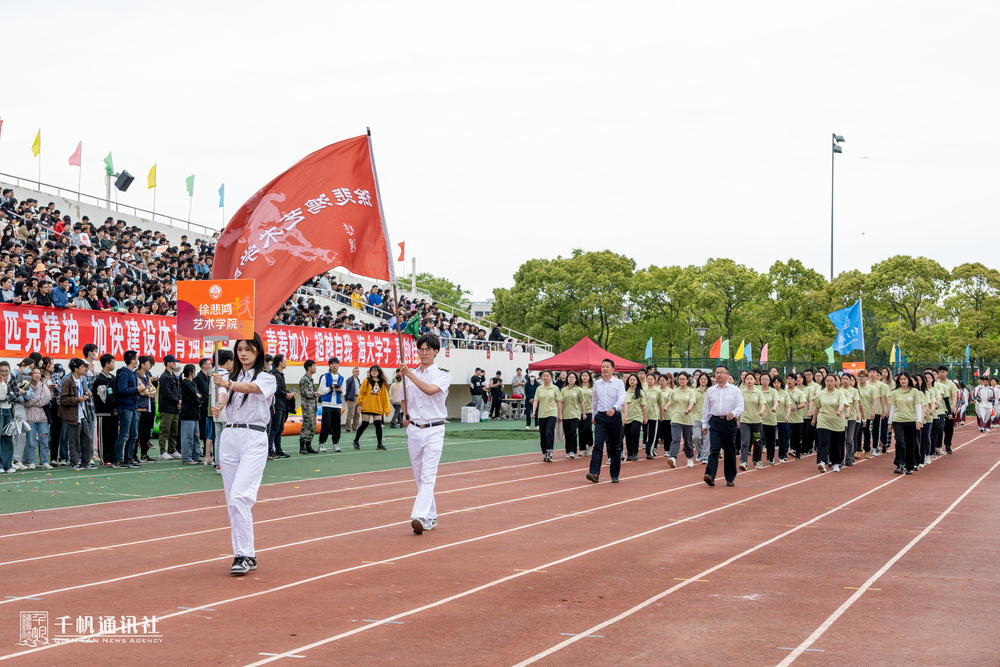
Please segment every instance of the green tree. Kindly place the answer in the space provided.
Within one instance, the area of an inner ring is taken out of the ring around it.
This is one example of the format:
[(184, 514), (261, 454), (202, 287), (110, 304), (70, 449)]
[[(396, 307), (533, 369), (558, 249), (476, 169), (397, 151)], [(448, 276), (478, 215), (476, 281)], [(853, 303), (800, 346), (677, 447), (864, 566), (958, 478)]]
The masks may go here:
[(431, 299), (464, 309), (468, 309), (470, 303), (468, 298), (472, 292), (462, 289), (460, 285), (453, 283), (445, 278), (435, 276), (429, 273), (419, 273), (416, 279), (417, 287), (430, 293)]
[(890, 312), (900, 317), (912, 333), (916, 333), (922, 318), (932, 316), (938, 303), (949, 287), (950, 273), (935, 261), (923, 257), (895, 256), (873, 266), (868, 278), (871, 294)]
[(947, 350), (950, 355), (964, 359), (966, 346), (969, 346), (971, 360), (977, 364), (1000, 357), (1000, 347), (996, 339), (1000, 331), (1000, 321), (997, 317), (1000, 312), (1000, 271), (991, 269), (980, 263), (965, 263), (952, 270), (952, 293), (945, 301), (945, 309), (958, 324), (948, 332), (946, 339)]
[[(784, 358), (785, 362), (792, 363), (797, 348), (803, 345), (803, 336), (808, 333), (818, 333), (829, 327), (824, 327), (826, 298), (823, 291), (826, 285), (825, 279), (817, 271), (806, 268), (799, 260), (791, 259), (786, 262), (774, 262), (766, 276), (765, 293), (767, 298), (762, 300), (762, 319), (760, 328), (762, 332), (754, 342), (761, 346), (766, 342), (769, 346), (769, 356), (774, 359)], [(779, 345), (771, 344), (776, 336)]]

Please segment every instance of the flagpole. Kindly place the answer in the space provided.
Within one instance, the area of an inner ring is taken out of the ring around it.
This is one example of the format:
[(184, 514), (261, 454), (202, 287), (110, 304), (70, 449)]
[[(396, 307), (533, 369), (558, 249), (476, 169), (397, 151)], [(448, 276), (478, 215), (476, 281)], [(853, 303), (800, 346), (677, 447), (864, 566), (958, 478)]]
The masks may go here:
[(188, 221), (190, 224), (191, 213), (193, 202), (193, 195), (189, 195), (189, 212)]
[[(401, 366), (404, 358), (403, 353), (404, 348), (401, 335), (400, 316), (401, 311), (398, 298), (395, 280), (392, 284), (393, 290), (394, 306), (396, 321), (396, 325), (399, 348), (399, 354)], [(406, 403), (405, 377), (401, 388), (402, 396), (402, 401)]]
[(152, 212), (152, 217), (151, 222), (155, 221), (155, 211), (156, 191), (156, 187), (154, 184), (153, 191), (154, 189), (154, 194)]

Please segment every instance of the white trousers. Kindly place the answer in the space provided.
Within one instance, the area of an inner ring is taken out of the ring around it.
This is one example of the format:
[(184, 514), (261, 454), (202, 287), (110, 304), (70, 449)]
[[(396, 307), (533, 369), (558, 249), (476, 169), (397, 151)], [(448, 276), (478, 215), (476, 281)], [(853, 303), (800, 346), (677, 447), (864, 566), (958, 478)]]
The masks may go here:
[(227, 428), (222, 432), (218, 453), (231, 527), (233, 555), (255, 557), (252, 508), (255, 503), (268, 453), (267, 433), (241, 428)]
[(981, 426), (989, 427), (992, 410), (992, 406), (987, 403), (983, 404), (977, 404), (975, 410), (978, 418), (981, 423)]
[(408, 449), (414, 476), (417, 486), (417, 496), (411, 512), (411, 518), (430, 519), (437, 519), (436, 505), (433, 493), (439, 464), (443, 449), (443, 441), (445, 430), (443, 426), (421, 429), (411, 424), (407, 429)]

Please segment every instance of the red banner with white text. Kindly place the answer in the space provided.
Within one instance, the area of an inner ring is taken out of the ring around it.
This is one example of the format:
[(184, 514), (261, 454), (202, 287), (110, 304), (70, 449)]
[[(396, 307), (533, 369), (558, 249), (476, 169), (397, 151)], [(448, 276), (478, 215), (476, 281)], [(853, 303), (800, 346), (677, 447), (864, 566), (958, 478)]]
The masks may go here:
[[(176, 318), (152, 315), (137, 315), (100, 311), (5, 305), (0, 306), (3, 319), (3, 345), (0, 356), (19, 359), (35, 352), (58, 359), (83, 357), (82, 348), (89, 343), (96, 343), (99, 354), (110, 353), (120, 362), (126, 350), (136, 350), (140, 355), (153, 356), (159, 364), (166, 354), (172, 354), (182, 363), (194, 363), (211, 353), (211, 343), (180, 337), (176, 331)], [(262, 337), (268, 355), (283, 354), (291, 365), (299, 365), (311, 358), (323, 368), (329, 358), (336, 357), (346, 366), (378, 366), (395, 369), (401, 360), (410, 365), (418, 364), (415, 339), (409, 335), (402, 336), (403, 350), (399, 351), (399, 339), (395, 334), (269, 325)]]

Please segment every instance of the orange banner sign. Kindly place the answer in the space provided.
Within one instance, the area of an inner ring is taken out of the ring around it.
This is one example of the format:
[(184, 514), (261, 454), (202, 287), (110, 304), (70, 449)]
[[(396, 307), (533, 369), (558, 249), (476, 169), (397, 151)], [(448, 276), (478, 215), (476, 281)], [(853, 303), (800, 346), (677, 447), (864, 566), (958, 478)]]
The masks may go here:
[(177, 335), (187, 338), (214, 339), (253, 339), (254, 330), (255, 282), (251, 279), (177, 281)]

